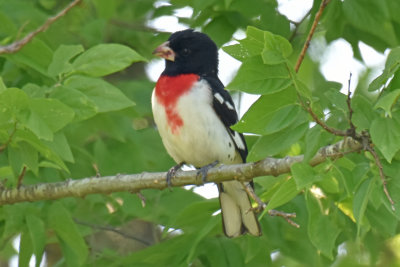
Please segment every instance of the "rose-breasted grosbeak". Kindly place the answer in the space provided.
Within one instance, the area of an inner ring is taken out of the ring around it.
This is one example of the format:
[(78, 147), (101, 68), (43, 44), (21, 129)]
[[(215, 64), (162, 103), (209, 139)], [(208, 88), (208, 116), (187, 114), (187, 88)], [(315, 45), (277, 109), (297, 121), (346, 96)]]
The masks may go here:
[[(231, 97), (218, 77), (218, 52), (216, 44), (205, 34), (189, 29), (173, 33), (166, 42), (157, 47), (153, 54), (165, 58), (166, 66), (157, 82), (152, 95), (152, 107), (154, 118), (164, 145), (169, 154), (178, 164), (170, 173), (177, 170), (184, 163), (192, 165), (198, 168), (211, 165), (215, 162), (226, 164), (232, 164), (245, 162), (248, 151), (243, 135), (229, 128), (238, 121), (238, 117)], [(256, 236), (261, 235), (260, 225), (254, 213), (248, 196), (241, 183), (237, 181), (230, 181), (218, 184), (221, 209), (225, 234), (229, 237), (235, 237), (247, 232)]]

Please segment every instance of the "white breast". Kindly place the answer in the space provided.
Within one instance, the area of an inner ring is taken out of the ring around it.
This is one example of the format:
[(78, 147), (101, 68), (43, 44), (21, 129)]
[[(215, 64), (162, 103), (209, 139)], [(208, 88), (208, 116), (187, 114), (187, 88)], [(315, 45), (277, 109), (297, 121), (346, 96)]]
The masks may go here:
[(208, 83), (204, 80), (200, 80), (194, 84), (193, 88), (179, 99), (176, 105), (176, 111), (183, 121), (183, 126), (173, 133), (168, 125), (166, 113), (164, 108), (157, 100), (153, 90), (152, 103), (153, 115), (165, 147), (168, 152), (177, 163), (184, 162), (200, 167), (216, 161), (227, 164), (241, 162), (240, 157), (236, 150), (232, 140), (225, 127), (215, 112), (212, 107), (212, 95)]

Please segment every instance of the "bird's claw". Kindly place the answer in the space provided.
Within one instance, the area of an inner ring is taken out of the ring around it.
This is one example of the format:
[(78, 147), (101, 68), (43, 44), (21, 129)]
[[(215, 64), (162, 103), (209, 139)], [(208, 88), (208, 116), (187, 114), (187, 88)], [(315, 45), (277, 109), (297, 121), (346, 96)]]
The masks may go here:
[(169, 169), (166, 176), (166, 181), (168, 188), (171, 188), (172, 186), (172, 178), (176, 176), (177, 171), (186, 163), (182, 162), (178, 164)]
[(197, 175), (201, 175), (202, 183), (204, 184), (206, 182), (207, 178), (208, 171), (212, 168), (216, 166), (216, 165), (220, 162), (217, 161), (213, 162), (200, 168), (199, 170), (198, 168)]

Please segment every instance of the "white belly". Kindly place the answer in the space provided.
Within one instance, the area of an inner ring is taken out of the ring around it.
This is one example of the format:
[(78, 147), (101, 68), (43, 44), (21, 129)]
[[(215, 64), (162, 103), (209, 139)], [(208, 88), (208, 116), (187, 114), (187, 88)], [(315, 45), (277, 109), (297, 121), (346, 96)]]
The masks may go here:
[(156, 99), (153, 90), (152, 103), (153, 115), (166, 150), (177, 163), (185, 162), (196, 167), (201, 167), (218, 160), (220, 163), (229, 164), (241, 162), (240, 155), (237, 153), (233, 142), (225, 127), (212, 108), (212, 99), (211, 90), (205, 88), (206, 84), (205, 81), (198, 81), (190, 92), (182, 96), (178, 101), (175, 108), (177, 112), (183, 121), (183, 125), (173, 133), (168, 123), (166, 113), (164, 108)]

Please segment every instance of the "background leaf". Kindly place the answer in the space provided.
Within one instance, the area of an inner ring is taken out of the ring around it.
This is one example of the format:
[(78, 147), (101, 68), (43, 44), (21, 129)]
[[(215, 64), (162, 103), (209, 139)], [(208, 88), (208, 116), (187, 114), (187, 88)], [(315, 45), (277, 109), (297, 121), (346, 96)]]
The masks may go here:
[(48, 222), (50, 226), (55, 232), (58, 238), (62, 243), (62, 248), (66, 254), (66, 258), (68, 265), (72, 266), (75, 264), (82, 265), (86, 259), (88, 255), (88, 248), (84, 240), (79, 232), (68, 211), (59, 202), (55, 202), (51, 206), (49, 210), (48, 217)]
[(125, 46), (118, 44), (100, 44), (96, 46), (91, 48), (83, 53), (75, 59), (72, 65), (75, 72), (82, 73), (90, 76), (97, 77), (102, 76), (116, 72), (121, 70), (127, 67), (132, 63), (145, 60), (143, 57), (133, 50)]
[(390, 162), (395, 154), (400, 148), (400, 125), (395, 119), (385, 118), (377, 118), (372, 122), (371, 127), (371, 136), (372, 140), (383, 154), (386, 160)]

